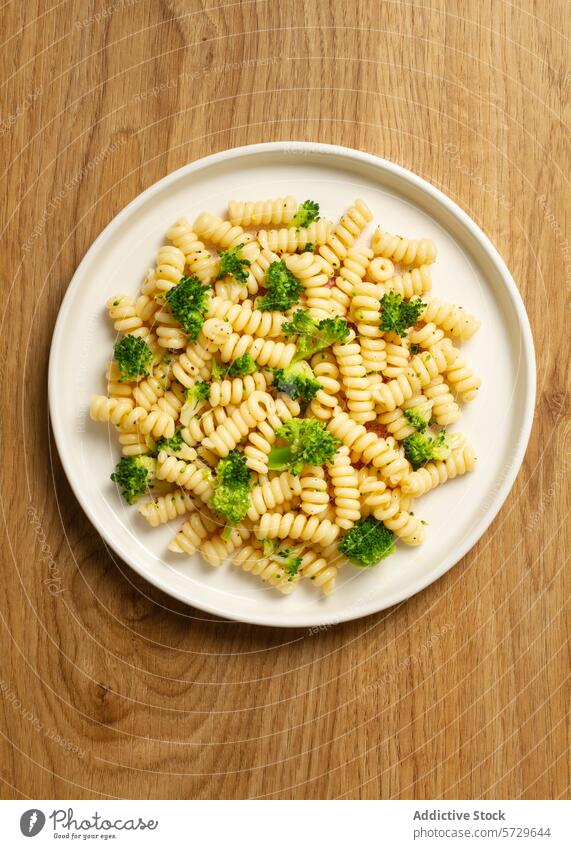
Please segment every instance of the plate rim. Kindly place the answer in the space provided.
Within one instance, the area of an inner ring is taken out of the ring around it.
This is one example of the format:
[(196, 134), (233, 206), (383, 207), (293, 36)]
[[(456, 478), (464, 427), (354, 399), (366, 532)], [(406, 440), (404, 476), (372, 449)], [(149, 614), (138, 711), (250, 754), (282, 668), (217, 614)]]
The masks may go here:
[[(521, 294), (505, 262), (489, 238), (470, 216), (454, 201), (428, 181), (402, 166), (374, 154), (348, 147), (317, 142), (284, 140), (252, 144), (226, 149), (197, 159), (166, 175), (141, 192), (110, 220), (92, 243), (77, 267), (69, 283), (59, 309), (51, 341), (48, 371), (48, 417), (60, 460), (68, 482), (84, 513), (107, 545), (132, 569), (155, 587), (188, 606), (226, 620), (267, 627), (292, 628), (331, 626), (358, 619), (385, 610), (410, 598), (436, 581), (463, 559), (483, 535), (499, 513), (519, 473), (530, 438), (536, 401), (536, 366), (535, 349), (530, 323)], [(469, 232), (497, 270), (516, 315), (522, 347), (522, 364), (526, 370), (524, 409), (517, 445), (512, 455), (509, 474), (503, 477), (488, 508), (467, 538), (455, 547), (453, 555), (445, 558), (410, 588), (347, 610), (346, 615), (335, 615), (316, 608), (314, 617), (305, 615), (293, 622), (284, 617), (284, 612), (276, 609), (276, 617), (244, 615), (226, 609), (222, 599), (219, 606), (190, 600), (158, 575), (143, 571), (124, 545), (108, 534), (105, 525), (94, 516), (87, 498), (74, 478), (73, 464), (67, 453), (64, 425), (57, 412), (57, 372), (56, 363), (74, 295), (80, 286), (83, 271), (99, 248), (134, 210), (181, 177), (224, 161), (250, 155), (272, 153), (289, 153), (293, 151), (317, 155), (328, 154), (357, 161), (392, 174), (409, 183), (443, 207)]]

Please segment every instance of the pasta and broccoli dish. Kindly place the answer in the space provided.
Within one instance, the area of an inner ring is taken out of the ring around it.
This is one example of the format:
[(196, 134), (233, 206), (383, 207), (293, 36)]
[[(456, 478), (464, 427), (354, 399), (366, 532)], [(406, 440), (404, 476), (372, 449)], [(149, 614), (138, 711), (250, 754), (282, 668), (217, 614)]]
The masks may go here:
[(319, 203), (287, 197), (264, 201), (230, 201), (225, 219), (204, 211), (192, 224), (182, 218), (171, 227), (139, 294), (120, 294), (108, 300), (107, 309), (117, 337), (106, 373), (106, 394), (92, 396), (90, 418), (114, 426), (122, 455), (111, 476), (123, 498), (153, 527), (179, 520), (168, 549), (183, 557), (198, 552), (213, 567), (230, 562), (285, 594), (307, 579), (327, 595), (332, 591), (340, 568), (372, 568), (395, 551), (395, 544), (420, 545), (428, 529), (414, 502), (434, 488), (475, 468), (476, 456), (465, 436), (451, 428), (461, 416), (461, 406), (476, 398), (480, 382), (458, 347), (478, 330), (480, 322), (461, 307), (432, 296), (431, 268), (438, 252), (431, 238), (409, 239), (374, 226), (371, 210), (358, 199), (336, 223), (320, 215)]

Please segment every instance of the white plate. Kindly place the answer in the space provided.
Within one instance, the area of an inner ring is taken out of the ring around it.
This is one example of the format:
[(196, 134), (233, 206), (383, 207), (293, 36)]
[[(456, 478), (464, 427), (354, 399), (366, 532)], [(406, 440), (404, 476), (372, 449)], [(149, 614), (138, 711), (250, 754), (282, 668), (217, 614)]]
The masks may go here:
[[(151, 583), (184, 602), (220, 616), (258, 624), (280, 626), (316, 626), (354, 619), (383, 609), (411, 596), (441, 576), (469, 551), (495, 517), (513, 484), (525, 452), (533, 416), (535, 389), (534, 349), (528, 319), (515, 283), (494, 247), (470, 218), (448, 198), (421, 178), (381, 158), (346, 148), (302, 142), (286, 142), (255, 145), (218, 153), (181, 168), (142, 193), (107, 226), (80, 263), (64, 299), (55, 328), (50, 358), (49, 397), (53, 431), (67, 477), (88, 518), (118, 555)], [(254, 199), (288, 194), (319, 200), (324, 215), (336, 219), (356, 197), (362, 197), (374, 212), (374, 220), (392, 232), (435, 239), (439, 253), (433, 272), (434, 294), (465, 307), (482, 319), (482, 329), (463, 349), (483, 382), (477, 399), (467, 406), (455, 429), (466, 432), (480, 459), (475, 472), (447, 484), (417, 502), (415, 512), (429, 523), (426, 542), (417, 549), (399, 544), (397, 553), (372, 570), (342, 569), (333, 595), (323, 599), (307, 581), (286, 598), (232, 567), (213, 569), (196, 556), (186, 560), (168, 552), (165, 546), (181, 522), (151, 530), (134, 507), (124, 504), (109, 476), (120, 455), (114, 433), (88, 419), (89, 395), (105, 391), (104, 367), (116, 336), (105, 313), (105, 299), (118, 292), (136, 293), (168, 227), (183, 214), (191, 220), (203, 209), (223, 215), (229, 199)]]

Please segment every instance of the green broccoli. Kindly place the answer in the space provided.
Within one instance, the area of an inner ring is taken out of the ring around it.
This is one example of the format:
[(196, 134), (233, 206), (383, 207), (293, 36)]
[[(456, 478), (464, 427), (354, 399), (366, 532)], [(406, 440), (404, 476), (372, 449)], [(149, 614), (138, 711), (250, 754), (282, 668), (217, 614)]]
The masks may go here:
[(305, 200), (298, 208), (290, 223), (289, 227), (307, 228), (310, 223), (319, 220), (319, 203), (309, 200)]
[(258, 370), (258, 367), (250, 354), (246, 353), (236, 359), (228, 364), (221, 364), (215, 359), (212, 360), (212, 377), (217, 380), (228, 378), (243, 377)]
[(325, 424), (313, 418), (300, 419), (294, 417), (275, 430), (276, 436), (284, 440), (288, 445), (272, 448), (268, 460), (268, 468), (277, 471), (289, 470), (297, 476), (305, 465), (320, 466), (331, 460), (341, 443), (325, 429)]
[(416, 343), (411, 343), (409, 347), (410, 353), (413, 355), (420, 353), (422, 349), (420, 345)]
[(296, 549), (290, 548), (280, 549), (282, 541), (278, 539), (262, 539), (264, 556), (281, 566), (284, 572), (288, 577), (288, 581), (293, 581), (297, 574), (302, 561)]
[(315, 378), (314, 374), (311, 368), (304, 360), (289, 366), (284, 369), (275, 369), (273, 373), (273, 381), (272, 386), (279, 392), (283, 392), (290, 396), (293, 400), (299, 400), (303, 406), (306, 406), (315, 396), (322, 386)]
[(115, 471), (111, 475), (111, 479), (118, 484), (121, 489), (122, 495), (127, 502), (131, 504), (147, 491), (153, 482), (155, 477), (156, 461), (148, 455), (139, 455), (137, 456), (124, 456), (115, 467)]
[(443, 429), (435, 436), (429, 433), (415, 433), (403, 440), (403, 445), (406, 457), (415, 470), (431, 460), (444, 460), (449, 457), (451, 450), (462, 446), (465, 442), (465, 437), (459, 433), (446, 434)]
[(220, 260), (219, 272), (217, 277), (218, 281), (227, 275), (231, 276), (239, 282), (244, 283), (248, 280), (248, 274), (247, 267), (251, 265), (251, 261), (241, 256), (241, 251), (244, 245), (240, 243), (239, 245), (226, 251), (222, 250), (219, 252)]
[(429, 423), (429, 418), (426, 418), (426, 408), (421, 406), (416, 406), (404, 410), (404, 415), (409, 422), (418, 432), (423, 433), (426, 429)]
[(171, 438), (161, 437), (155, 442), (155, 450), (157, 454), (162, 451), (174, 455), (179, 452), (183, 445), (183, 441), (181, 432), (178, 428)]
[(180, 323), (191, 341), (196, 341), (204, 322), (204, 316), (208, 309), (210, 287), (202, 285), (197, 277), (183, 276), (178, 283), (167, 292), (166, 299), (176, 320)]
[(275, 261), (270, 264), (267, 274), (265, 295), (258, 301), (257, 306), (261, 311), (285, 311), (298, 302), (303, 289), (301, 283), (287, 268), (283, 261)]
[(197, 414), (199, 410), (203, 407), (210, 397), (210, 384), (207, 382), (196, 382), (191, 388), (185, 389), (186, 402), (184, 406), (184, 421), (187, 422), (190, 417)]
[(299, 254), (303, 253), (308, 252), (314, 253), (315, 251), (315, 244), (310, 242), (308, 242), (301, 248), (295, 252)]
[(298, 309), (294, 314), (291, 321), (283, 323), (282, 328), (285, 336), (298, 335), (296, 343), (297, 350), (292, 360), (292, 364), (310, 358), (315, 353), (332, 345), (345, 342), (349, 335), (349, 328), (345, 319), (339, 318), (328, 318), (317, 322), (311, 318), (308, 310)]
[(141, 338), (131, 335), (127, 335), (114, 345), (114, 356), (120, 368), (120, 382), (133, 381), (149, 374), (153, 355), (147, 343)]
[(340, 552), (353, 564), (360, 567), (373, 567), (396, 550), (394, 543), (394, 533), (385, 527), (383, 523), (370, 516), (360, 520), (351, 527), (340, 541), (338, 547)]
[(238, 450), (232, 450), (227, 457), (219, 461), (216, 467), (213, 493), (210, 500), (210, 505), (213, 511), (224, 518), (227, 524), (222, 534), (224, 539), (228, 539), (234, 526), (245, 516), (250, 506), (251, 473), (246, 464), (246, 456)]
[(405, 336), (409, 327), (415, 324), (421, 314), (426, 306), (418, 297), (409, 301), (404, 301), (402, 295), (394, 292), (387, 292), (380, 301), (381, 311), (380, 329), (386, 332), (393, 332), (401, 337)]

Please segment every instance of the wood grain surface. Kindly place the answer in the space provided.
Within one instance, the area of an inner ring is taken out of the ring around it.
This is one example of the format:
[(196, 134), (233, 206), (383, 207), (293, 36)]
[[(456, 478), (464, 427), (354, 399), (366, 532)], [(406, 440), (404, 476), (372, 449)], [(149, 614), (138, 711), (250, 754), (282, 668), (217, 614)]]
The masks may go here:
[[(570, 445), (569, 410), (569, 97), (571, 86), (569, 7), (565, 1), (491, 0), (361, 2), (114, 0), (95, 2), (5, 0), (0, 11), (3, 289), (2, 330), (2, 622), (0, 776), (2, 798), (556, 798), (569, 796), (568, 651)], [(138, 193), (171, 171), (205, 154), (248, 143), (280, 139), (305, 139), (346, 145), (381, 155), (418, 173), (455, 199), (491, 237), (513, 273), (529, 311), (538, 352), (538, 401), (530, 447), (514, 488), (492, 527), (464, 560), (434, 585), (397, 608), (320, 632), (274, 630), (222, 622), (170, 600), (116, 561), (86, 519), (64, 477), (49, 430), (46, 385), (49, 345), (60, 303), (77, 264), (100, 231)]]

